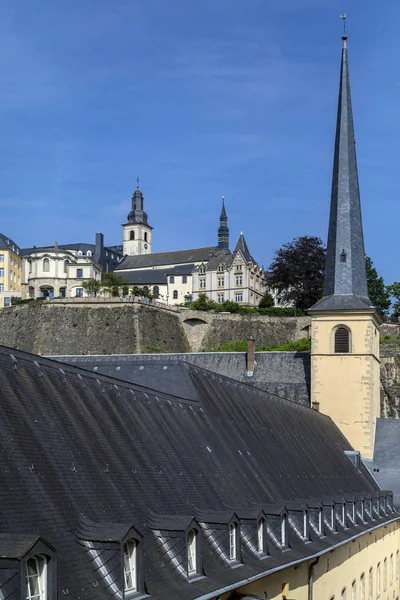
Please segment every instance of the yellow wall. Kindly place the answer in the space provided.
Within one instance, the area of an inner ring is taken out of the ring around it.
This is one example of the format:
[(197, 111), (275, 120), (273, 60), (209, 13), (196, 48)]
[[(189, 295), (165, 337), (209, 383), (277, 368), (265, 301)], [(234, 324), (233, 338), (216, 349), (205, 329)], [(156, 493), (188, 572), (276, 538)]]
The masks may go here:
[(11, 295), (19, 296), (22, 289), (22, 258), (17, 254), (11, 250), (7, 249), (0, 249), (0, 255), (4, 255), (4, 261), (0, 261), (0, 268), (4, 268), (4, 277), (0, 277), (0, 284), (4, 284), (4, 292), (0, 292), (0, 307), (2, 309), (4, 300), (3, 295), (6, 291), (9, 298)]
[[(376, 419), (380, 413), (380, 391), (379, 324), (374, 313), (364, 314), (342, 312), (334, 314), (313, 314), (311, 332), (312, 341), (311, 380), (311, 402), (319, 402), (320, 411), (330, 416), (341, 430), (356, 450), (359, 450), (364, 457), (372, 458), (375, 433)], [(334, 330), (341, 325), (348, 327), (351, 332), (351, 341), (350, 354), (334, 354)]]
[[(321, 556), (314, 569), (313, 600), (341, 600), (342, 589), (346, 588), (346, 600), (352, 600), (352, 583), (356, 583), (356, 600), (360, 600), (360, 581), (363, 574), (365, 583), (364, 600), (375, 600), (379, 598), (383, 600), (396, 600), (400, 592), (399, 568), (396, 560), (400, 539), (400, 524), (397, 522), (378, 529)], [(282, 600), (282, 589), (285, 584), (289, 586), (288, 599), (301, 600), (308, 600), (308, 589), (309, 567), (313, 561), (305, 561), (297, 566), (286, 569), (239, 588), (227, 594), (214, 597), (223, 600), (227, 600), (235, 593), (250, 594), (270, 600)], [(379, 562), (381, 566), (381, 587), (380, 594), (377, 593), (377, 567)], [(372, 593), (370, 596), (369, 573), (371, 567), (373, 572)], [(385, 572), (384, 565), (385, 557), (387, 561), (386, 586), (384, 579)], [(391, 582), (390, 563), (392, 557), (393, 563), (393, 577)]]

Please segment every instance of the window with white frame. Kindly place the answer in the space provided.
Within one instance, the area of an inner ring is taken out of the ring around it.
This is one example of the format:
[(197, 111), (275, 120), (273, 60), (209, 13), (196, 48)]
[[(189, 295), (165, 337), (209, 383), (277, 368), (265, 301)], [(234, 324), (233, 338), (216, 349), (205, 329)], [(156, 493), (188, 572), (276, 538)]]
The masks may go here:
[(235, 296), (235, 302), (237, 302), (238, 303), (243, 301), (243, 294), (241, 293), (236, 293)]
[(308, 516), (308, 512), (306, 509), (303, 513), (303, 536), (306, 541), (309, 537), (309, 527)]
[(318, 515), (318, 531), (321, 536), (323, 533), (323, 511), (322, 506), (319, 510)]
[(224, 302), (224, 294), (217, 294), (217, 302), (221, 304)]
[(242, 264), (236, 264), (235, 267), (236, 271), (242, 271)]
[(206, 279), (204, 278), (199, 278), (199, 288), (201, 289), (205, 289), (206, 287)]
[(47, 594), (47, 563), (46, 558), (40, 555), (30, 557), (26, 564), (26, 600), (46, 600)]
[(224, 270), (224, 268), (222, 264), (221, 263), (218, 267), (218, 272), (223, 272)]
[(187, 549), (188, 571), (188, 576), (195, 574), (197, 571), (197, 534), (195, 530), (191, 530), (188, 534), (187, 541)]
[(4, 292), (4, 283), (0, 283), (0, 292)]
[(240, 286), (242, 285), (242, 281), (243, 279), (241, 275), (240, 276), (236, 276), (235, 281), (236, 286)]
[(3, 278), (4, 278), (4, 268), (0, 268), (0, 277)]
[(238, 527), (236, 523), (232, 523), (229, 528), (229, 557), (231, 561), (236, 561), (237, 559), (237, 531)]
[(83, 288), (76, 288), (76, 291), (75, 296), (78, 297), (83, 297)]
[(218, 287), (224, 287), (224, 277), (218, 277), (217, 279), (217, 283)]
[(83, 256), (83, 254), (82, 250), (78, 250), (77, 255), (78, 256)]
[(132, 592), (137, 591), (137, 544), (135, 540), (128, 540), (124, 545), (124, 588), (125, 592)]
[(287, 516), (285, 513), (281, 518), (281, 543), (282, 547), (288, 546), (287, 545)]
[(205, 272), (205, 267), (202, 263), (202, 265), (200, 265), (199, 272), (200, 274), (204, 274)]
[(4, 262), (4, 254), (0, 254), (0, 262)]
[(365, 600), (365, 574), (363, 573), (360, 578), (360, 600)]
[(263, 553), (264, 551), (264, 519), (260, 518), (257, 523), (257, 549), (259, 553)]

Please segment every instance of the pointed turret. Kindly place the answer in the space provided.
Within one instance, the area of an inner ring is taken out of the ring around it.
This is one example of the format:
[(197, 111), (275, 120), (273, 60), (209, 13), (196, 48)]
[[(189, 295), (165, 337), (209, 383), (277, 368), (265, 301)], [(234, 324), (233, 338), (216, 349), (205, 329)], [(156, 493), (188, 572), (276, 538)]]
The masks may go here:
[(224, 200), (224, 196), (222, 199), (222, 208), (220, 218), (220, 226), (218, 230), (218, 248), (229, 249), (229, 235), (228, 220)]
[(353, 118), (348, 61), (347, 36), (343, 34), (343, 39), (338, 110), (334, 157), (332, 189), (328, 238), (324, 296), (311, 310), (358, 310), (373, 306), (368, 296), (363, 233)]
[(243, 232), (241, 232), (237, 242), (234, 250), (233, 253), (234, 254), (239, 251), (240, 251), (242, 255), (246, 262), (246, 263), (250, 263), (251, 262), (255, 264), (256, 264), (256, 262), (251, 255), (246, 241)]

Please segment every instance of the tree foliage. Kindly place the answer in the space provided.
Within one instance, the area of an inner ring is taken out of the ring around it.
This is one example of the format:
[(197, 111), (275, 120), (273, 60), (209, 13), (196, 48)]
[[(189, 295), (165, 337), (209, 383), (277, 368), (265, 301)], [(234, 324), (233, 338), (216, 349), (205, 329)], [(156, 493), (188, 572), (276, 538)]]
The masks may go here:
[(83, 288), (89, 296), (93, 296), (96, 297), (100, 290), (102, 286), (101, 282), (97, 280), (92, 278), (83, 282), (82, 285)]
[(273, 296), (267, 291), (263, 297), (261, 299), (258, 305), (258, 308), (271, 308), (275, 306), (275, 304)]
[(279, 303), (291, 305), (303, 310), (311, 307), (322, 297), (323, 291), (325, 264), (325, 248), (320, 238), (311, 236), (302, 236), (294, 239), (275, 252), (275, 257), (270, 267), (271, 277), (269, 281), (269, 287), (275, 291)]
[(389, 293), (393, 300), (393, 307), (392, 305), (393, 313), (392, 311), (393, 316), (400, 316), (400, 282), (395, 282), (392, 284), (387, 286), (388, 293)]
[(386, 315), (391, 305), (390, 293), (389, 288), (392, 286), (385, 286), (383, 277), (379, 277), (377, 271), (373, 265), (373, 262), (370, 257), (366, 256), (366, 266), (368, 290), (369, 297), (375, 307), (384, 315)]
[(102, 285), (106, 291), (108, 291), (113, 297), (117, 297), (120, 295), (119, 291), (121, 286), (127, 286), (127, 282), (122, 277), (115, 273), (104, 273), (103, 276)]

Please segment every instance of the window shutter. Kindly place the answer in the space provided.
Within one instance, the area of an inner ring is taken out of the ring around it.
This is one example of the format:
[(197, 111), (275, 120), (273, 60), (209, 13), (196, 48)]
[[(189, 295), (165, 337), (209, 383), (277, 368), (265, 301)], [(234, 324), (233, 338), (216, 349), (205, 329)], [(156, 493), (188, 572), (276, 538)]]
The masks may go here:
[(335, 353), (349, 353), (350, 350), (349, 345), (350, 347), (349, 331), (344, 327), (339, 327), (335, 333)]

